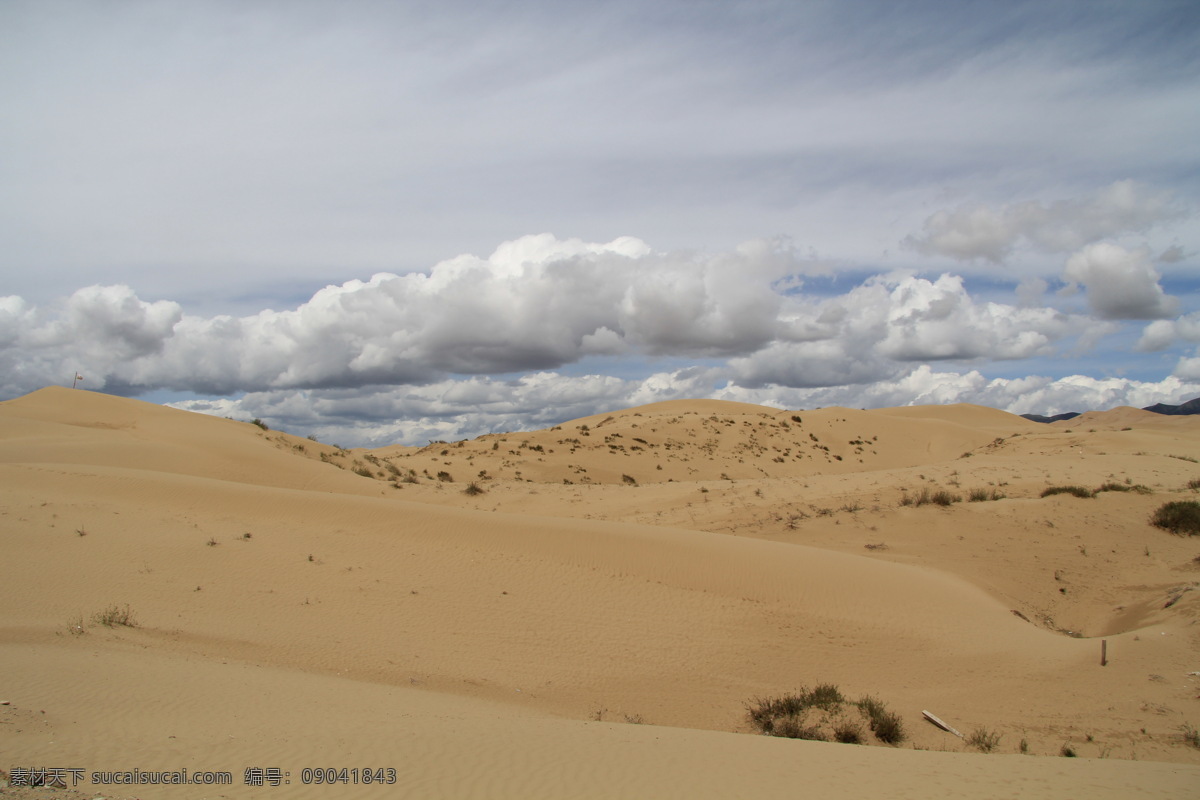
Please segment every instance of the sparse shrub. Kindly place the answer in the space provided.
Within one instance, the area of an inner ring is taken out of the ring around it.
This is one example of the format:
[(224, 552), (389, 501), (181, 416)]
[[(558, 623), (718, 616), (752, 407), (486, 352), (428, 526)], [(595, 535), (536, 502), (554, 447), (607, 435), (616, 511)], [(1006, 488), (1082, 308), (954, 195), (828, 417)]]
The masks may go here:
[(962, 496), (943, 490), (939, 490), (935, 492), (931, 492), (928, 487), (923, 487), (920, 493), (911, 498), (907, 493), (902, 494), (900, 505), (918, 507), (929, 504), (948, 506), (962, 500)]
[(137, 622), (130, 607), (127, 603), (123, 608), (113, 605), (102, 611), (94, 614), (92, 618), (93, 622), (110, 628), (116, 626), (137, 627)]
[(637, 485), (637, 480), (633, 477), (627, 474), (623, 474), (622, 479), (624, 483), (632, 485)]
[(802, 725), (798, 719), (789, 717), (779, 721), (775, 726), (772, 735), (785, 738), (810, 740), (815, 741), (828, 741), (826, 737), (817, 725)]
[(1193, 490), (1200, 490), (1200, 479), (1190, 479), (1186, 487)]
[(846, 701), (836, 684), (818, 684), (814, 689), (808, 692), (803, 692), (802, 695), (807, 705), (825, 710), (831, 710)]
[(1085, 487), (1074, 485), (1065, 485), (1063, 486), (1054, 486), (1046, 488), (1041, 494), (1043, 498), (1054, 495), (1061, 494), (1070, 494), (1076, 497), (1083, 498), (1092, 498), (1095, 496), (1093, 492)]
[(1200, 749), (1200, 731), (1188, 723), (1184, 723), (1181, 727), (1183, 739), (1186, 744), (1194, 748)]
[(988, 490), (981, 488), (971, 489), (968, 495), (968, 502), (982, 502), (988, 500)]
[(374, 475), (370, 469), (364, 465), (361, 465), (354, 468), (353, 471), (354, 473), (363, 477), (374, 478)]
[(979, 750), (985, 753), (990, 753), (998, 746), (1001, 736), (999, 733), (993, 732), (984, 727), (976, 728), (970, 735), (965, 738), (966, 744)]
[(444, 471), (439, 471), (436, 476), (439, 481), (446, 482), (453, 482), (453, 478), (448, 472)]
[(409, 474), (404, 476), (401, 480), (403, 483), (414, 484), (419, 483), (419, 480), (415, 474), (411, 472)]
[(898, 714), (888, 711), (872, 721), (872, 728), (877, 739), (888, 744), (898, 744), (906, 738), (902, 721)]
[(864, 696), (856, 704), (868, 717), (870, 728), (878, 740), (891, 744), (897, 744), (904, 740), (905, 734), (901, 718), (895, 713), (887, 710), (886, 705), (873, 696)]
[(797, 692), (773, 698), (757, 698), (747, 705), (748, 716), (752, 725), (765, 735), (860, 744), (865, 740), (860, 720), (845, 716), (846, 705), (858, 710), (869, 725), (876, 738), (885, 743), (896, 744), (904, 739), (903, 726), (899, 716), (888, 711), (883, 703), (872, 697), (865, 697), (853, 703), (849, 703), (838, 687), (832, 684), (820, 684), (812, 689), (802, 688)]
[(255, 418), (250, 423), (254, 425), (265, 431), (269, 430), (269, 428), (260, 418)]
[(935, 504), (943, 506), (948, 506), (962, 500), (961, 496), (944, 490), (940, 490), (929, 495), (929, 501)]
[(1200, 535), (1200, 502), (1190, 501), (1172, 501), (1164, 504), (1155, 511), (1150, 520), (1151, 524), (1177, 535)]
[(1064, 743), (1060, 749), (1060, 756), (1068, 758), (1073, 758), (1077, 757), (1077, 754), (1073, 747), (1068, 743)]
[(479, 484), (471, 481), (463, 491), (466, 495), (473, 496), (483, 494), (485, 490), (480, 487)]
[(834, 741), (845, 744), (862, 744), (863, 740), (863, 732), (860, 725), (850, 720), (843, 720), (834, 725), (833, 736)]
[(1151, 494), (1152, 490), (1150, 488), (1140, 484), (1125, 484), (1113, 482), (1106, 482), (1095, 490), (1095, 495), (1104, 492), (1133, 492), (1139, 494)]

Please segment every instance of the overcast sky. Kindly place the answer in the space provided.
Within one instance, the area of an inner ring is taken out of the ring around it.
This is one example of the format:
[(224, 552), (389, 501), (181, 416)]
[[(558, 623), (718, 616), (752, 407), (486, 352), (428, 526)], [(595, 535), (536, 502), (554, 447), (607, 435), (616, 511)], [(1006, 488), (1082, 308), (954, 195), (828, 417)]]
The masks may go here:
[(1181, 401), (1200, 395), (1200, 6), (1192, 0), (988, 2), (704, 2), (512, 2), (0, 0), (0, 400), (83, 375), (85, 387), (246, 419), (348, 445), (415, 443), (554, 424), (581, 415), (665, 399), (712, 396), (796, 408), (966, 402), (1037, 413)]

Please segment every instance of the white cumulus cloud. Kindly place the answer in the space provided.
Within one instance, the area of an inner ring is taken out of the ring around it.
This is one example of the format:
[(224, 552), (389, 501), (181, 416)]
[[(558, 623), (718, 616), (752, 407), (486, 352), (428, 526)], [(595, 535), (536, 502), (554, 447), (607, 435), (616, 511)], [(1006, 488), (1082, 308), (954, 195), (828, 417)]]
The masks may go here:
[(1160, 276), (1151, 263), (1148, 250), (1128, 250), (1116, 244), (1103, 242), (1090, 245), (1069, 257), (1063, 275), (1065, 280), (1085, 287), (1088, 303), (1096, 315), (1103, 319), (1156, 319), (1173, 316), (1180, 309), (1178, 300), (1165, 294), (1159, 283)]

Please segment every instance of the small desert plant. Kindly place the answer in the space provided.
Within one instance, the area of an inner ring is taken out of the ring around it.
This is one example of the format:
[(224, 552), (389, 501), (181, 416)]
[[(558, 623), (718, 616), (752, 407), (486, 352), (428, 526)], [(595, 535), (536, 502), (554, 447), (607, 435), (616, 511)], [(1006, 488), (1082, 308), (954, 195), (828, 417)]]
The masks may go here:
[(1151, 524), (1177, 535), (1200, 535), (1200, 502), (1194, 501), (1173, 501), (1164, 504), (1155, 511), (1150, 520)]
[(861, 724), (856, 720), (845, 716), (845, 706), (858, 709), (877, 739), (888, 744), (896, 744), (904, 739), (903, 725), (898, 715), (889, 712), (881, 701), (869, 696), (850, 703), (835, 684), (820, 684), (812, 689), (802, 688), (797, 692), (773, 698), (757, 698), (746, 706), (751, 724), (764, 734), (785, 737), (862, 744), (864, 737)]
[(1060, 756), (1068, 758), (1073, 758), (1077, 757), (1077, 754), (1073, 747), (1068, 743), (1064, 743), (1060, 750)]
[(95, 613), (92, 618), (93, 622), (110, 628), (116, 626), (137, 627), (137, 622), (130, 607), (127, 603), (124, 608), (113, 605), (102, 611)]
[(436, 476), (439, 481), (446, 482), (453, 482), (453, 478), (448, 472), (444, 471), (439, 471)]
[(961, 496), (952, 493), (944, 490), (940, 490), (930, 495), (930, 502), (943, 506), (948, 506), (957, 502), (961, 502)]
[(896, 712), (884, 710), (879, 714), (871, 717), (871, 729), (875, 734), (875, 738), (889, 745), (898, 745), (905, 740), (904, 723)]
[(928, 487), (924, 487), (915, 497), (909, 497), (906, 493), (902, 495), (900, 505), (905, 506), (913, 506), (918, 507), (929, 504), (948, 506), (962, 500), (961, 496), (944, 490), (939, 490), (935, 492), (931, 492)]
[(633, 477), (627, 474), (623, 474), (622, 479), (624, 483), (632, 485), (637, 485), (637, 480)]
[(478, 483), (474, 482), (470, 482), (464, 490), (463, 490), (466, 495), (473, 496), (483, 494), (485, 490), (480, 487)]
[(255, 418), (250, 422), (254, 425), (265, 431), (269, 430), (269, 428), (260, 418)]
[(772, 735), (785, 738), (810, 740), (815, 741), (827, 741), (827, 737), (817, 725), (803, 725), (797, 718), (789, 717), (781, 720), (775, 725)]
[(1043, 498), (1054, 495), (1061, 494), (1070, 494), (1076, 497), (1083, 498), (1090, 498), (1094, 497), (1094, 493), (1090, 490), (1084, 487), (1075, 485), (1066, 485), (1062, 486), (1054, 486), (1046, 488), (1041, 494)]
[(990, 753), (998, 746), (1001, 736), (999, 733), (993, 732), (984, 727), (981, 727), (976, 729), (964, 739), (967, 745), (976, 748), (982, 752), (986, 753)]
[(854, 704), (867, 716), (870, 729), (879, 740), (889, 744), (896, 744), (904, 740), (906, 735), (903, 728), (903, 723), (899, 716), (893, 712), (888, 711), (885, 704), (877, 698), (868, 695), (861, 698)]
[(988, 490), (981, 488), (971, 489), (968, 495), (968, 502), (982, 502), (988, 500)]
[(353, 471), (354, 473), (363, 477), (371, 478), (375, 477), (371, 470), (363, 464), (354, 468)]
[(834, 726), (833, 735), (834, 741), (845, 744), (862, 744), (863, 740), (863, 732), (861, 726), (854, 722), (849, 720), (841, 720)]
[(1194, 748), (1200, 749), (1200, 731), (1188, 723), (1184, 723), (1181, 727), (1183, 739), (1186, 744)]

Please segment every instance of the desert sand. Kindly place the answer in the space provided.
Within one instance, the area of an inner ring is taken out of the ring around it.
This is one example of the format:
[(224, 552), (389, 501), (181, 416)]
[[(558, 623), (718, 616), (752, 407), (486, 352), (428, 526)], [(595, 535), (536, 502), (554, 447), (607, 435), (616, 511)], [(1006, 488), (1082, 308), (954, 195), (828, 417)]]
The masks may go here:
[[(981, 406), (783, 410), (719, 401), (678, 401), (614, 411), (543, 430), (413, 447), (349, 450), (258, 426), (80, 390), (52, 387), (0, 404), (0, 704), (0, 770), (75, 769), (82, 780), (72, 790), (4, 788), (13, 797), (264, 798), (1054, 797), (1200, 797), (1200, 752), (1184, 734), (1200, 727), (1200, 542), (1147, 524), (1165, 501), (1198, 498), (1200, 420), (1118, 408), (1047, 425)], [(837, 684), (849, 698), (874, 695), (902, 718), (906, 737), (893, 746), (866, 735), (862, 745), (765, 737), (750, 727), (746, 704), (824, 683)], [(230, 773), (230, 786), (102, 785), (92, 773), (185, 770)], [(988, 754), (923, 719), (927, 709), (962, 733), (999, 737)], [(358, 769), (358, 783), (315, 784), (314, 768)], [(1041, 492), (1064, 484), (1109, 489), (1087, 498)], [(389, 784), (362, 782), (367, 771), (394, 770)], [(267, 786), (246, 785), (247, 770), (267, 770)], [(921, 503), (941, 491), (955, 503)]]

